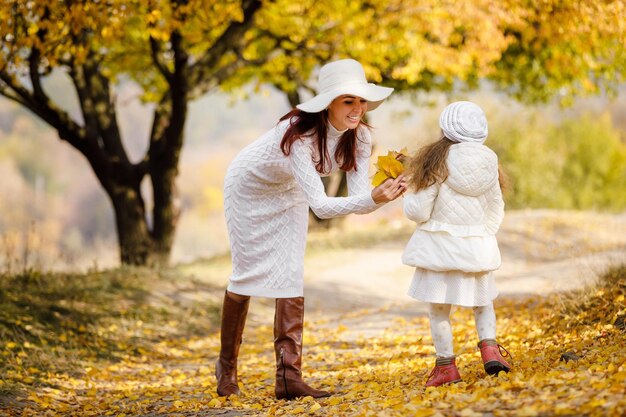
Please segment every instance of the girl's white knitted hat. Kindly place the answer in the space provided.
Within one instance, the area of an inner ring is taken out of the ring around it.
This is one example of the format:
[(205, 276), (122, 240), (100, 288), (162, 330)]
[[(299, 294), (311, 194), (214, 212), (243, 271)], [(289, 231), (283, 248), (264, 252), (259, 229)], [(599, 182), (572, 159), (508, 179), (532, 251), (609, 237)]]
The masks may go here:
[(459, 101), (449, 104), (442, 112), (439, 119), (440, 126), (446, 138), (456, 142), (466, 142), (483, 143), (486, 139), (488, 135), (488, 126), (486, 117), (482, 109), (477, 105), (468, 101)]
[(321, 68), (318, 77), (318, 94), (313, 98), (298, 105), (297, 108), (305, 112), (314, 113), (319, 112), (327, 108), (330, 103), (336, 98), (342, 95), (350, 95), (366, 99), (368, 102), (368, 111), (375, 109), (392, 93), (393, 88), (378, 86), (367, 81), (363, 67), (358, 61), (351, 59), (343, 59), (328, 63)]

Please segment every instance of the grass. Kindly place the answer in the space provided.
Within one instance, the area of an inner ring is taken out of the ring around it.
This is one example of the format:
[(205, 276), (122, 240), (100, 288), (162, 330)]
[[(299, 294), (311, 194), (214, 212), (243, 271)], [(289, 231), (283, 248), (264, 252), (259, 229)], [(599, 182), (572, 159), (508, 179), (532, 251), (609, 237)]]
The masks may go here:
[(137, 268), (122, 268), (109, 271), (84, 274), (43, 274), (33, 270), (11, 275), (0, 275), (0, 372), (3, 376), (0, 386), (0, 395), (16, 395), (23, 387), (42, 384), (52, 375), (60, 372), (74, 374), (84, 373), (89, 364), (114, 362), (130, 355), (141, 355), (150, 350), (155, 343), (172, 338), (182, 338), (207, 333), (216, 327), (219, 305), (179, 298), (180, 288), (197, 288), (202, 285), (174, 271), (159, 271)]
[(553, 329), (578, 329), (596, 326), (613, 326), (622, 331), (626, 330), (625, 320), (626, 316), (626, 263), (610, 269), (598, 278), (597, 282), (592, 285), (582, 289), (565, 293), (559, 295), (559, 310), (549, 328)]

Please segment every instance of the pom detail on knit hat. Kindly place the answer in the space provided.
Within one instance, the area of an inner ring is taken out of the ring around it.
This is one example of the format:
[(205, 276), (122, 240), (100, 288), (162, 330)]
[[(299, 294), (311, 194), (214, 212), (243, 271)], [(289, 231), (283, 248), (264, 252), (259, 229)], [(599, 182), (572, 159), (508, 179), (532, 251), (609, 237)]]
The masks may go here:
[(486, 139), (488, 135), (488, 126), (486, 117), (482, 109), (477, 105), (471, 102), (465, 101), (459, 101), (450, 104), (442, 111), (439, 121), (440, 126), (445, 136), (449, 139), (455, 142), (466, 142), (483, 143)]

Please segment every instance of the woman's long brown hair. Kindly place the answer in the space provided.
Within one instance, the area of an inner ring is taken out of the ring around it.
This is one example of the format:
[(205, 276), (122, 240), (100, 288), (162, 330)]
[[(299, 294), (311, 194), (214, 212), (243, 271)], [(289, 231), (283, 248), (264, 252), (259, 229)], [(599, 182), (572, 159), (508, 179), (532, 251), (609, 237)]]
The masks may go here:
[[(326, 111), (315, 113), (310, 113), (304, 112), (298, 109), (293, 109), (279, 120), (290, 120), (290, 124), (281, 141), (280, 146), (282, 151), (285, 156), (289, 156), (293, 143), (306, 135), (311, 135), (317, 138), (317, 146), (320, 157), (315, 163), (316, 169), (319, 173), (327, 173), (326, 169), (331, 163), (327, 148), (328, 119), (328, 115)], [(334, 157), (340, 168), (345, 171), (356, 170), (356, 156), (357, 130), (362, 125), (369, 127), (365, 122), (361, 121), (356, 129), (349, 129), (342, 134), (336, 149)]]
[[(434, 184), (444, 182), (447, 178), (449, 174), (448, 168), (446, 162), (450, 147), (456, 143), (443, 136), (439, 140), (422, 148), (409, 160), (409, 164), (407, 169), (408, 183), (416, 192), (426, 188)], [(507, 187), (507, 182), (505, 174), (498, 163), (498, 178), (500, 187), (504, 192)]]

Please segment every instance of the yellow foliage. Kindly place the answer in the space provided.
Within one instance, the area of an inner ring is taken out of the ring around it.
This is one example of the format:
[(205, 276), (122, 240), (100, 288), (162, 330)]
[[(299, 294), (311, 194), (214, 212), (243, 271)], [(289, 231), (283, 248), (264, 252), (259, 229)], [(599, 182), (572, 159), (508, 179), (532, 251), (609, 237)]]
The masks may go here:
[(407, 156), (407, 149), (405, 147), (400, 151), (388, 151), (387, 155), (383, 156), (378, 156), (377, 162), (375, 165), (377, 170), (372, 180), (372, 186), (378, 186), (388, 179), (395, 179), (404, 171), (405, 167), (401, 160), (402, 158)]
[[(226, 91), (253, 81), (274, 85), (286, 91), (295, 91), (301, 82), (309, 79), (315, 66), (334, 58), (349, 56), (363, 62), (369, 80), (384, 83), (390, 76), (399, 89), (448, 89), (457, 80), (472, 82), (489, 76), (519, 95), (531, 97), (570, 94), (595, 94), (624, 80), (626, 29), (622, 18), (625, 8), (623, 1), (587, 2), (552, 0), (533, 2), (518, 0), (463, 0), (443, 2), (435, 0), (346, 1), (340, 0), (264, 1), (256, 13), (252, 27), (227, 45), (216, 45), (228, 28), (245, 20), (242, 3), (234, 0), (189, 0), (184, 2), (141, 0), (122, 0), (70, 2), (16, 0), (0, 5), (0, 38), (6, 40), (0, 52), (0, 68), (7, 69), (10, 76), (19, 76), (28, 69), (31, 48), (37, 48), (43, 65), (53, 69), (71, 61), (80, 66), (89, 57), (96, 57), (107, 77), (113, 80), (120, 74), (131, 77), (143, 87), (146, 99), (158, 101), (167, 85), (153, 59), (150, 38), (160, 43), (166, 68), (173, 69), (172, 50), (167, 48), (173, 36), (180, 35), (191, 64), (207, 58), (209, 79), (192, 78), (194, 82), (219, 83)], [(224, 50), (217, 56), (210, 56), (215, 50)]]

